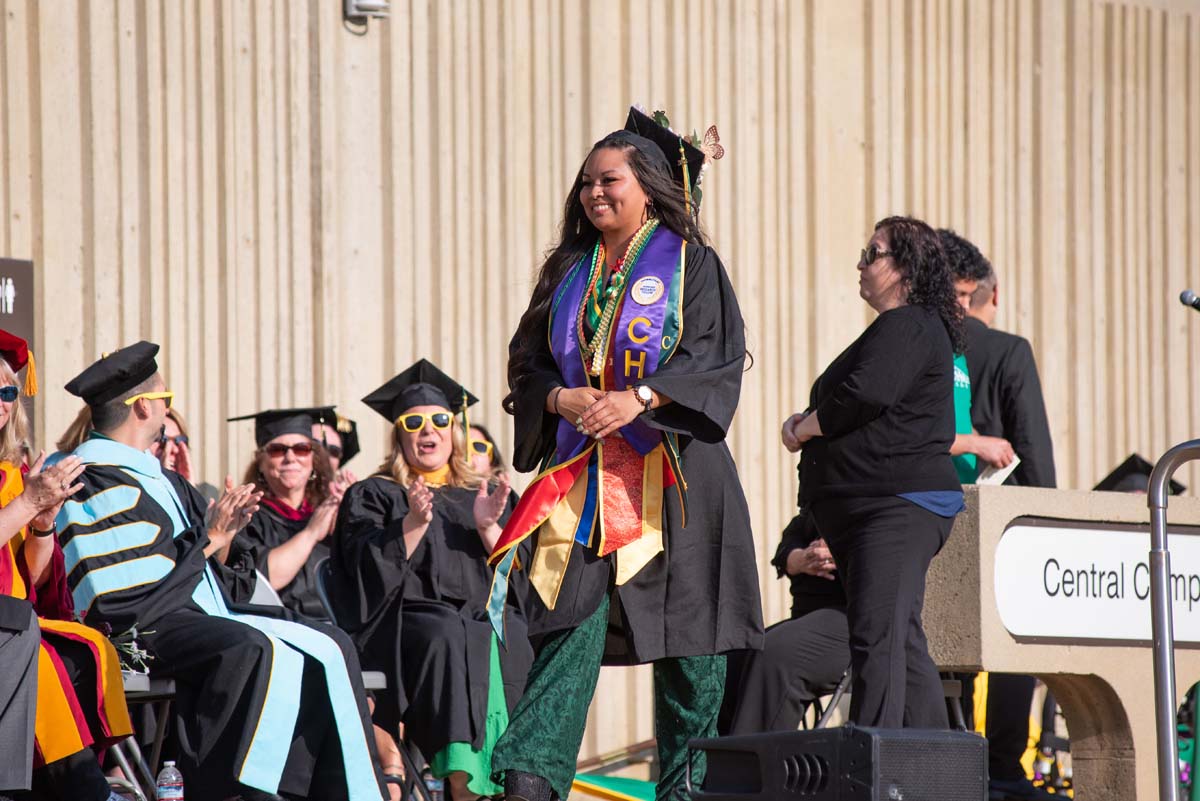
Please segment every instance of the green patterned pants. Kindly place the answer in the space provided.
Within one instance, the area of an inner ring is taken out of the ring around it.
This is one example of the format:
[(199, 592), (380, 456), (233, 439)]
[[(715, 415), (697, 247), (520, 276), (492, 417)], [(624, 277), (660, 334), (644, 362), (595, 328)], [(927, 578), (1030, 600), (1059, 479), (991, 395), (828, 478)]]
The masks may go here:
[[(575, 774), (575, 765), (583, 737), (589, 704), (595, 691), (602, 659), (609, 614), (609, 600), (607, 595), (596, 612), (578, 627), (551, 635), (544, 641), (529, 673), (525, 693), (511, 716), (508, 727), (494, 749), (492, 767), (496, 781), (502, 781), (505, 771), (514, 770), (545, 778), (560, 798), (566, 799)], [(660, 776), (656, 790), (656, 801), (682, 797), (688, 753), (687, 744), (690, 739), (716, 736), (716, 721), (723, 697), (726, 669), (724, 654), (662, 659), (654, 663), (655, 730), (658, 744)], [(692, 771), (694, 783), (703, 778), (705, 765), (702, 754), (693, 758)]]

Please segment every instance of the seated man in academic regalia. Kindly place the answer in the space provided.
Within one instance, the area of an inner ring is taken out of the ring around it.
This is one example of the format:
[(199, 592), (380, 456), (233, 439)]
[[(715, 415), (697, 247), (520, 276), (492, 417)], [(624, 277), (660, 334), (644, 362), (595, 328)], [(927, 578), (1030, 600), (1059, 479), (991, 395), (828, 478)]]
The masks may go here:
[(56, 523), (70, 569), (69, 580), (78, 616), (93, 626), (110, 628), (115, 636), (133, 631), (152, 657), (151, 670), (174, 678), (177, 692), (180, 763), (189, 797), (217, 799), (240, 795), (245, 801), (285, 797), (378, 801), (382, 798), (358, 659), (348, 638), (336, 629), (292, 622), (286, 609), (238, 606), (230, 602), (205, 558), (225, 546), (258, 505), (252, 486), (234, 487), (227, 478), (226, 493), (207, 515), (205, 500), (177, 474), (164, 470), (147, 449), (161, 431), (171, 398), (155, 362), (158, 345), (140, 342), (102, 358), (73, 379), (66, 388), (90, 406), (95, 430), (74, 452), (87, 465), (82, 490), (64, 505)]

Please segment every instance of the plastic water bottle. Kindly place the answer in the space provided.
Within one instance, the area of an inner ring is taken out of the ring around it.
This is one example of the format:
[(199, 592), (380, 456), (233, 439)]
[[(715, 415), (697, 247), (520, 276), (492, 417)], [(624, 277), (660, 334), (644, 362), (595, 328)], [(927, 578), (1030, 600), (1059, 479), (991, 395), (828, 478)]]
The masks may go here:
[(427, 789), (430, 801), (443, 801), (444, 787), (443, 781), (433, 776), (430, 770), (427, 769), (422, 772), (422, 779)]
[(163, 768), (159, 774), (156, 781), (157, 798), (161, 801), (184, 801), (184, 787), (182, 774), (175, 766), (175, 761), (166, 761)]

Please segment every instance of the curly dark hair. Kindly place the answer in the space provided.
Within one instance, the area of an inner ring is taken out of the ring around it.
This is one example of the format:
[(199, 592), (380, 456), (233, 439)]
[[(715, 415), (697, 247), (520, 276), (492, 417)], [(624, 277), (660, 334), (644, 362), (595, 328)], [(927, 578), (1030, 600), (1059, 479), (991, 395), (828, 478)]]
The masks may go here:
[[(330, 496), (330, 485), (334, 482), (335, 474), (330, 464), (328, 451), (318, 440), (312, 440), (313, 448), (312, 456), (313, 464), (313, 476), (307, 485), (305, 491), (305, 499), (314, 508)], [(244, 472), (242, 484), (254, 484), (257, 490), (263, 492), (265, 497), (273, 497), (258, 464), (261, 449), (256, 449)]]
[(997, 281), (995, 272), (990, 262), (974, 244), (952, 230), (943, 228), (937, 231), (947, 258), (951, 273), (955, 281), (974, 281), (977, 285), (971, 296), (971, 304), (973, 308), (983, 305), (990, 297)]
[[(705, 245), (706, 241), (696, 217), (689, 211), (682, 185), (669, 174), (656, 167), (653, 162), (618, 131), (608, 135), (595, 144), (581, 165), (566, 200), (558, 242), (546, 257), (537, 277), (530, 302), (510, 343), (507, 374), (509, 389), (515, 390), (517, 383), (528, 371), (539, 341), (544, 341), (554, 291), (570, 269), (592, 251), (601, 232), (587, 219), (580, 196), (586, 162), (596, 150), (608, 148), (621, 150), (642, 190), (647, 196), (661, 224), (692, 244)], [(514, 414), (512, 393), (504, 399), (504, 410)]]
[(880, 220), (875, 226), (875, 232), (884, 231), (888, 238), (888, 247), (908, 293), (907, 303), (926, 307), (939, 315), (949, 335), (955, 353), (963, 352), (965, 345), (964, 313), (956, 298), (953, 276), (938, 233), (924, 221), (910, 217), (894, 216)]

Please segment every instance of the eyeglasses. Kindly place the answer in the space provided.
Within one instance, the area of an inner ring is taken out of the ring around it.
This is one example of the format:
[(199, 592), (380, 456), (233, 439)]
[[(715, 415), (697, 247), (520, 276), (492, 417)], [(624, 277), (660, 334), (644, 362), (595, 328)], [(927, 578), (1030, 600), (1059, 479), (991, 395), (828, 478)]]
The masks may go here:
[(890, 251), (880, 250), (876, 245), (872, 244), (862, 250), (859, 263), (865, 266), (870, 265), (880, 258), (893, 256), (895, 254)]
[(492, 457), (494, 447), (492, 443), (485, 440), (471, 439), (469, 443), (470, 448), (474, 453), (485, 454), (490, 460)]
[(159, 443), (164, 446), (169, 442), (173, 442), (177, 446), (185, 446), (189, 444), (189, 438), (185, 435), (181, 434), (173, 437), (167, 436), (164, 434), (159, 436)]
[(435, 429), (442, 430), (449, 428), (453, 418), (447, 411), (434, 413), (420, 414), (415, 413), (402, 416), (397, 422), (408, 433), (418, 432), (424, 428), (426, 421), (430, 421)]
[(15, 402), (19, 395), (19, 391), (18, 387), (11, 385), (8, 386), (0, 387), (0, 401), (10, 403)]
[(306, 442), (301, 442), (293, 444), (275, 443), (270, 443), (263, 447), (263, 451), (271, 458), (281, 458), (289, 451), (298, 457), (310, 456), (313, 452), (313, 444)]
[(171, 407), (175, 393), (168, 391), (161, 391), (159, 392), (152, 392), (140, 393), (129, 398), (124, 401), (125, 406), (131, 406), (137, 401), (142, 399), (149, 400), (164, 400), (167, 408)]
[(343, 455), (343, 450), (341, 446), (325, 443), (325, 447), (330, 457), (337, 459), (341, 459)]

